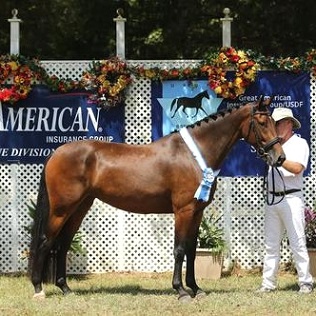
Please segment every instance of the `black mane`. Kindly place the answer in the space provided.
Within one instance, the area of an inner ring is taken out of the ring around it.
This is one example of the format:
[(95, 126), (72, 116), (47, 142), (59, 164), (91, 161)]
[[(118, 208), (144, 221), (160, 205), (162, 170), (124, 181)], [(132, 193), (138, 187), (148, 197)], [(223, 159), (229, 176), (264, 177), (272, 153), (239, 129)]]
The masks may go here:
[(215, 121), (220, 117), (224, 117), (227, 114), (231, 114), (233, 110), (236, 110), (245, 105), (247, 104), (241, 104), (232, 108), (220, 110), (202, 119), (201, 120), (187, 126), (188, 127), (194, 128), (196, 126), (200, 126), (202, 122), (208, 123), (210, 120)]
[[(223, 117), (227, 114), (231, 114), (234, 110), (237, 110), (242, 107), (250, 103), (243, 103), (245, 104), (241, 104), (237, 105), (234, 107), (227, 109), (220, 110), (216, 112), (211, 114), (204, 118), (198, 121), (188, 125), (185, 127), (192, 128), (199, 126), (204, 122), (207, 123), (211, 120), (212, 121), (216, 121), (218, 118)], [(171, 134), (174, 133), (178, 132), (180, 130), (175, 130), (171, 132)]]

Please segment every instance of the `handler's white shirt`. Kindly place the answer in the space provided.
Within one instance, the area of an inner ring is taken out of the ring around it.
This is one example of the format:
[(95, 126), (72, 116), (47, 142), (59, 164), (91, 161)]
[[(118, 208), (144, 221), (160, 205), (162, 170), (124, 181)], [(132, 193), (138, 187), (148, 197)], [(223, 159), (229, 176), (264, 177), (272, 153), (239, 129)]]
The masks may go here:
[[(308, 164), (309, 154), (309, 147), (306, 140), (302, 138), (295, 134), (293, 134), (282, 146), (284, 152), (287, 160), (297, 162), (303, 165), (305, 170)], [(304, 170), (299, 174), (295, 175), (295, 174), (288, 171), (282, 167), (278, 167), (279, 170), (284, 180), (284, 184), (278, 173), (279, 172), (274, 171), (275, 192), (283, 192), (285, 183), (285, 190), (294, 189), (303, 189), (303, 176)], [(269, 191), (272, 191), (273, 186), (272, 181), (272, 175), (271, 168), (270, 166), (268, 177), (268, 185)]]

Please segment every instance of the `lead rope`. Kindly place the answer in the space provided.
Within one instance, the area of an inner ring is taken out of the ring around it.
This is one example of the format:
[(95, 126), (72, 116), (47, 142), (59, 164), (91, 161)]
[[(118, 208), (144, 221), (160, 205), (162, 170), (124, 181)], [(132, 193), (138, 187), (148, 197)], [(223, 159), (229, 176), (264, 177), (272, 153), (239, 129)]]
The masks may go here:
[[(265, 171), (265, 175), (263, 179), (263, 195), (267, 205), (271, 206), (272, 205), (276, 205), (278, 204), (284, 199), (285, 195), (286, 194), (283, 195), (279, 201), (275, 202), (275, 195), (273, 194), (271, 194), (272, 196), (271, 200), (269, 200), (269, 189), (267, 177), (268, 175), (268, 165), (266, 165)], [(270, 191), (271, 192), (275, 192), (275, 170), (276, 170), (279, 176), (282, 181), (283, 187), (283, 191), (285, 194), (285, 183), (281, 173), (279, 169), (275, 167), (272, 167), (272, 191)]]

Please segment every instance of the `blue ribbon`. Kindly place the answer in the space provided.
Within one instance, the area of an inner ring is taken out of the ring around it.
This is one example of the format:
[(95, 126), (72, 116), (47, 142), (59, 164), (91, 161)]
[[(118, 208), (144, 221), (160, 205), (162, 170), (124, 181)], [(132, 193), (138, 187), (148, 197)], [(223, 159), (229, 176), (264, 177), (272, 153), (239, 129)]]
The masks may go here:
[(198, 200), (203, 200), (201, 201), (207, 202), (209, 199), (210, 194), (213, 183), (215, 179), (215, 176), (212, 169), (210, 168), (205, 168), (203, 171), (203, 177), (201, 182), (198, 188), (195, 193), (194, 197)]
[(203, 174), (202, 176), (202, 180), (194, 196), (197, 200), (201, 200), (207, 202), (209, 199), (211, 188), (216, 176), (220, 173), (220, 169), (213, 171), (213, 168), (208, 168), (204, 159), (202, 155), (190, 134), (187, 129), (184, 127), (180, 129), (180, 134), (190, 150), (192, 154), (198, 163), (201, 169)]

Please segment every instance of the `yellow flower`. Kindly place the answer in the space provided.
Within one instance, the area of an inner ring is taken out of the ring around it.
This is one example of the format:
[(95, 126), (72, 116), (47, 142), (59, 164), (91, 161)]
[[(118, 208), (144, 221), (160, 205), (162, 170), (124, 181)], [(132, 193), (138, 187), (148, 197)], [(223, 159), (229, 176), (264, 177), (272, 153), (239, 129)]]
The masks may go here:
[(15, 61), (11, 61), (11, 62), (6, 63), (11, 67), (12, 71), (16, 71), (17, 70), (19, 66), (18, 65)]
[(215, 88), (214, 91), (216, 94), (221, 95), (222, 93), (222, 88), (223, 87), (219, 86)]
[[(255, 61), (251, 60), (244, 51), (239, 50), (238, 53), (234, 48), (230, 47), (231, 48), (222, 48), (221, 52), (218, 54), (217, 58), (213, 59), (213, 65), (210, 65), (210, 69), (213, 71), (208, 72), (208, 80), (209, 86), (213, 89), (216, 94), (224, 98), (228, 98), (235, 99), (239, 94), (244, 93), (245, 89), (251, 82), (255, 80), (256, 73), (259, 68)], [(235, 70), (235, 78), (231, 80), (226, 78), (227, 72), (232, 65), (234, 66)], [(207, 65), (202, 68), (207, 70)]]
[(235, 85), (236, 87), (240, 87), (243, 81), (241, 77), (236, 77), (235, 81)]
[(246, 55), (244, 51), (238, 50), (238, 52), (237, 53), (241, 60), (246, 60), (247, 59)]

